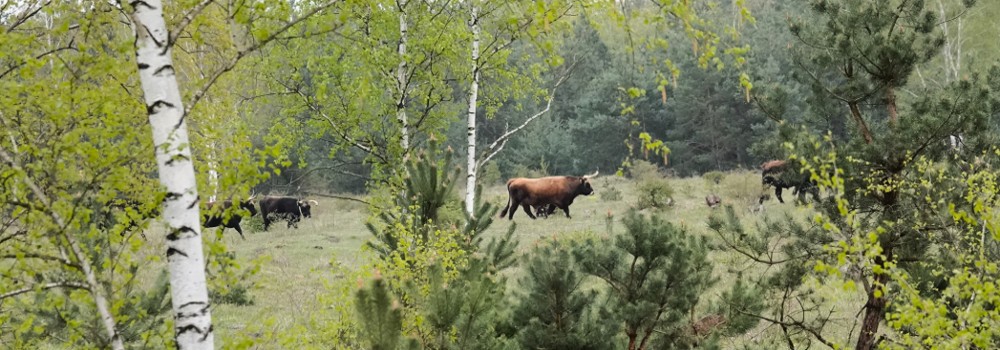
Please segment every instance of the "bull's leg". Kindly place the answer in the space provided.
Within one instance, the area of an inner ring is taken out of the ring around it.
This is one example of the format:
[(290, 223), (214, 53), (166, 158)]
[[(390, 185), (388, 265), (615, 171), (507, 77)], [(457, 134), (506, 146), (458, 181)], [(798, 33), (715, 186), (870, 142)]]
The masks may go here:
[(522, 206), (525, 213), (532, 219), (536, 219), (536, 216), (532, 213), (531, 208), (531, 206), (526, 203), (522, 203)]
[(782, 198), (782, 194), (783, 188), (779, 185), (780, 186), (775, 186), (775, 195), (779, 201), (780, 203), (784, 203), (784, 202)]
[(515, 213), (516, 213), (517, 209), (520, 204), (513, 196), (511, 196), (510, 203), (510, 209), (508, 217), (509, 220), (512, 220)]
[(566, 206), (562, 206), (561, 208), (564, 212), (567, 218), (571, 218), (569, 210), (569, 205), (564, 205)]
[(262, 215), (264, 227), (264, 231), (267, 231), (271, 223), (270, 217), (266, 212)]
[(240, 225), (238, 224), (233, 227), (239, 234), (244, 241), (245, 239), (245, 237), (242, 230)]

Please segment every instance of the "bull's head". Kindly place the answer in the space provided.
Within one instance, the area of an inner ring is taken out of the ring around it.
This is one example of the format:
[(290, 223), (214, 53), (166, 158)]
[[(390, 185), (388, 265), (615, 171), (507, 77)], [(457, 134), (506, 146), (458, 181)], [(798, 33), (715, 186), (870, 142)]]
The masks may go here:
[(257, 210), (255, 205), (252, 199), (249, 199), (245, 201), (241, 201), (239, 205), (242, 209), (246, 210), (249, 212), (251, 217), (256, 215), (257, 214)]
[(581, 176), (580, 178), (581, 182), (577, 188), (578, 194), (590, 195), (594, 192), (591, 184), (590, 180), (595, 177), (599, 174), (599, 170), (594, 173), (589, 175)]
[(307, 218), (311, 218), (311, 205), (318, 205), (318, 202), (314, 200), (299, 200), (298, 203), (299, 209), (303, 217)]

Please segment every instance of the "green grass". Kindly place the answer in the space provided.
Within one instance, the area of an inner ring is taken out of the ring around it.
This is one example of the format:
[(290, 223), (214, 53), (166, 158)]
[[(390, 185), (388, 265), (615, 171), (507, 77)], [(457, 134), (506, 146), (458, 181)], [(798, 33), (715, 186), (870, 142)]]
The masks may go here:
[[(213, 309), (217, 343), (221, 345), (237, 338), (249, 337), (262, 342), (269, 338), (261, 333), (281, 334), (296, 327), (309, 332), (312, 317), (323, 317), (322, 312), (331, 306), (321, 304), (317, 297), (330, 291), (326, 284), (338, 285), (345, 283), (356, 285), (358, 281), (348, 280), (335, 264), (348, 269), (358, 269), (371, 257), (361, 249), (370, 236), (364, 224), (368, 214), (364, 205), (346, 200), (314, 198), (320, 202), (313, 210), (313, 218), (301, 221), (298, 229), (285, 227), (284, 223), (274, 224), (269, 232), (247, 230), (247, 239), (242, 241), (233, 230), (227, 230), (224, 240), (243, 262), (263, 256), (269, 257), (257, 278), (258, 287), (252, 291), (254, 304), (245, 306), (218, 304)], [(726, 205), (732, 205), (748, 227), (764, 216), (781, 217), (789, 215), (805, 219), (813, 214), (811, 208), (779, 203), (773, 199), (765, 203), (765, 211), (752, 212), (761, 191), (759, 175), (752, 172), (727, 173), (721, 184), (716, 185), (701, 178), (670, 179), (675, 201), (669, 208), (643, 210), (648, 213), (655, 213), (695, 234), (715, 236), (707, 229), (707, 217), (718, 209), (710, 209), (703, 198), (710, 193), (717, 193)], [(621, 232), (620, 218), (635, 202), (634, 184), (626, 179), (608, 176), (594, 179), (595, 195), (578, 197), (571, 208), (572, 219), (565, 218), (560, 210), (548, 218), (532, 220), (519, 209), (512, 222), (498, 217), (486, 235), (498, 235), (505, 232), (512, 223), (518, 224), (515, 236), (519, 243), (518, 252), (526, 252), (541, 238), (569, 239), (585, 234), (605, 234), (607, 215), (613, 215), (616, 232)], [(715, 264), (715, 274), (720, 280), (703, 298), (705, 307), (729, 286), (736, 270), (752, 273), (735, 252), (713, 251), (709, 257)], [(844, 310), (836, 333), (844, 342), (855, 312), (863, 302), (860, 293), (824, 289), (823, 294), (834, 299), (839, 309)], [(777, 329), (762, 324), (757, 329), (723, 341), (727, 348), (747, 342), (776, 342)], [(485, 199), (501, 207), (507, 203), (505, 187), (496, 186), (482, 191)], [(614, 187), (622, 192), (621, 200), (601, 200), (600, 191)], [(162, 252), (162, 238), (150, 238), (150, 254)], [(257, 343), (258, 348), (275, 348), (281, 345)]]

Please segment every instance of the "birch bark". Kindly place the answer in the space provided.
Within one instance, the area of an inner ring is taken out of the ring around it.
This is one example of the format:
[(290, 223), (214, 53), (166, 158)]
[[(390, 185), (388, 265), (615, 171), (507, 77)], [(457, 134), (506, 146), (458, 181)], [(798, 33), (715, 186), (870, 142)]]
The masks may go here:
[(467, 213), (471, 215), (474, 214), (474, 208), (476, 189), (477, 173), (476, 134), (476, 121), (478, 90), (480, 72), (479, 69), (479, 49), (480, 29), (478, 19), (478, 8), (475, 4), (471, 4), (471, 16), (469, 24), (473, 36), (471, 46), (472, 79), (469, 94), (469, 103), (467, 119), (468, 124), (467, 139), (467, 177), (465, 207)]
[(407, 68), (407, 21), (406, 8), (408, 0), (397, 0), (397, 6), (399, 13), (399, 32), (400, 36), (397, 51), (400, 61), (397, 67), (396, 75), (397, 81), (398, 98), (396, 102), (396, 108), (397, 120), (400, 124), (401, 132), (400, 144), (404, 155), (408, 153), (410, 143), (409, 140), (409, 124), (405, 109), (408, 96), (407, 92), (409, 83)]
[(171, 40), (163, 15), (162, 0), (138, 0), (130, 2), (132, 24), (135, 32), (136, 59), (149, 121), (152, 130), (160, 181), (166, 190), (163, 211), (163, 219), (168, 227), (166, 256), (168, 260), (176, 342), (179, 349), (213, 349), (214, 343), (210, 309), (206, 283), (205, 266), (200, 230), (198, 196), (183, 105), (171, 57)]

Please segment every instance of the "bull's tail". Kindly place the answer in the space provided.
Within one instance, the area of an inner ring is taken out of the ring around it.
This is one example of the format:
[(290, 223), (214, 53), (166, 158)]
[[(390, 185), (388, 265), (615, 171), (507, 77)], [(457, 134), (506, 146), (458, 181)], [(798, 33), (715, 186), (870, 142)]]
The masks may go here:
[(510, 185), (513, 179), (507, 181), (506, 187), (508, 191), (508, 201), (506, 205), (501, 211), (500, 215), (498, 216), (501, 218), (505, 217), (509, 210), (511, 205), (511, 199), (512, 195), (510, 189)]

